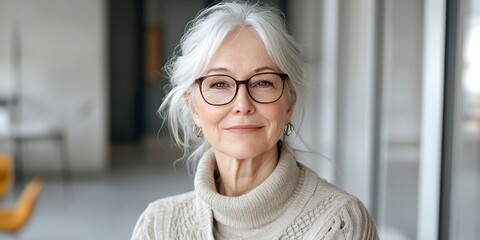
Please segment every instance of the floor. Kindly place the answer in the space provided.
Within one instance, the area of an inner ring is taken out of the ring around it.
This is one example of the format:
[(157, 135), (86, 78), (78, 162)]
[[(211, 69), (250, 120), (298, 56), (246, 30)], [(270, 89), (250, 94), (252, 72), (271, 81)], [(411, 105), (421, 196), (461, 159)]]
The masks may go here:
[[(180, 164), (175, 164), (174, 160), (178, 158), (179, 153), (166, 147), (141, 147), (130, 144), (112, 145), (111, 156), (113, 160), (111, 169), (106, 174), (91, 176), (75, 176), (71, 185), (64, 184), (60, 179), (51, 178), (44, 179), (44, 187), (33, 216), (22, 230), (15, 235), (0, 233), (0, 240), (20, 239), (31, 240), (44, 240), (67, 239), (71, 240), (98, 239), (106, 240), (111, 239), (129, 239), (136, 221), (149, 202), (159, 198), (185, 192), (193, 189), (193, 179)], [(1, 207), (14, 204), (15, 195), (3, 202)]]

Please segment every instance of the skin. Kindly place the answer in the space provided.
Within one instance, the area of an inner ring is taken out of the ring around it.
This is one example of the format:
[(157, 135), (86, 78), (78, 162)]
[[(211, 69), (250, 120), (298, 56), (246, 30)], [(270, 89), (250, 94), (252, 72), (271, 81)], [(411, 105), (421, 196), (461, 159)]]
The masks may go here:
[[(262, 183), (274, 170), (278, 162), (278, 154), (277, 143), (282, 135), (284, 127), (290, 120), (295, 102), (295, 97), (289, 96), (287, 88), (278, 101), (268, 104), (260, 104), (251, 99), (247, 92), (246, 85), (241, 84), (236, 97), (232, 102), (224, 106), (212, 106), (204, 101), (197, 86), (191, 101), (187, 100), (190, 109), (195, 122), (202, 130), (204, 136), (214, 149), (220, 177), (217, 186), (219, 193), (228, 196), (238, 196), (246, 193)], [(204, 75), (215, 74), (226, 74), (238, 79), (247, 79), (254, 74), (260, 72), (281, 72), (269, 56), (263, 43), (254, 30), (245, 27), (233, 31), (226, 37), (214, 56)]]

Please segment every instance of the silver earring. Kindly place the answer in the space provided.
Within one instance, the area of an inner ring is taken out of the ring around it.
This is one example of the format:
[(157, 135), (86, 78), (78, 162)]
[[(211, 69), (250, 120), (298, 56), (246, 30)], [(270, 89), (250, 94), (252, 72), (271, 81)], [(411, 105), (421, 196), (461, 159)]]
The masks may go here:
[(203, 128), (199, 127), (195, 124), (194, 124), (192, 129), (194, 133), (197, 137), (201, 137), (203, 136), (202, 129)]
[(295, 129), (292, 123), (291, 124), (290, 122), (286, 124), (283, 130), (284, 135), (289, 136)]

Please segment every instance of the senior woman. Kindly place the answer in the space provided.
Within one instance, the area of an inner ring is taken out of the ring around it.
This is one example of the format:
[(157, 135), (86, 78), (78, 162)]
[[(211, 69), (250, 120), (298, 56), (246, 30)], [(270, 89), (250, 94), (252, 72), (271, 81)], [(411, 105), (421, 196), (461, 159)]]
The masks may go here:
[(198, 163), (195, 178), (195, 190), (189, 193), (158, 200), (150, 204), (139, 219), (133, 232), (132, 239), (367, 239), (377, 239), (375, 225), (362, 203), (356, 198), (321, 179), (314, 172), (298, 162), (290, 146), (282, 138), (293, 131), (292, 118), (293, 111), (303, 85), (302, 67), (296, 43), (287, 32), (281, 13), (270, 7), (241, 2), (223, 2), (203, 10), (190, 24), (180, 44), (180, 52), (166, 65), (172, 87), (160, 109), (168, 119), (170, 130), (175, 141), (184, 151), (186, 161)]

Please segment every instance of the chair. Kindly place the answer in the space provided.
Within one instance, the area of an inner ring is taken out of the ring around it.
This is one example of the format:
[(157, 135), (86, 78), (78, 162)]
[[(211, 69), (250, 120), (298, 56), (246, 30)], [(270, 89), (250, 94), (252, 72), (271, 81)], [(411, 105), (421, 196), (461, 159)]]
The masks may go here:
[(17, 172), (19, 181), (23, 181), (23, 162), (24, 156), (22, 147), (25, 144), (32, 143), (40, 141), (51, 141), (57, 144), (58, 147), (61, 164), (62, 177), (66, 182), (70, 183), (71, 177), (70, 167), (66, 143), (65, 135), (63, 131), (59, 128), (53, 125), (49, 125), (45, 123), (41, 124), (19, 125), (12, 126), (12, 132), (11, 138), (14, 142), (14, 148), (17, 166)]
[[(71, 174), (67, 148), (65, 132), (58, 126), (45, 122), (27, 123), (22, 121), (18, 115), (19, 101), (15, 99), (3, 105), (9, 114), (10, 123), (6, 131), (0, 132), (0, 140), (12, 141), (13, 145), (13, 150), (15, 162), (16, 176), (18, 182), (23, 183), (24, 181), (24, 165), (23, 167), (24, 155), (23, 146), (27, 144), (42, 141), (50, 141), (57, 144), (61, 163), (61, 171), (62, 177), (65, 182), (70, 183), (71, 179)], [(8, 102), (4, 101), (2, 102), (6, 103)]]
[[(0, 208), (0, 231), (3, 232), (14, 233), (21, 229), (29, 220), (35, 208), (37, 201), (42, 189), (42, 182), (38, 177), (29, 182), (16, 202), (13, 208), (9, 209)], [(11, 159), (6, 155), (0, 155), (0, 198), (4, 198), (12, 182), (12, 174)]]
[(10, 159), (5, 155), (0, 155), (0, 199), (3, 199), (7, 194), (12, 183), (12, 165)]

